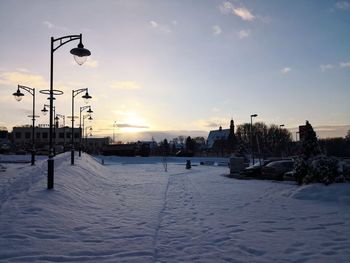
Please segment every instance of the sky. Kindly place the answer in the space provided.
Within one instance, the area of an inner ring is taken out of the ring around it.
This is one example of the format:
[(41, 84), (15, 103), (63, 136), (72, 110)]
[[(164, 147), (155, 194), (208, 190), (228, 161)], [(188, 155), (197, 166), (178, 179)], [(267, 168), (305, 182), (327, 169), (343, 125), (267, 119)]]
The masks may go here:
[[(54, 88), (61, 90), (65, 93), (56, 97), (55, 103), (57, 114), (71, 115), (71, 91), (87, 87), (92, 98), (90, 104), (93, 111), (93, 136), (112, 136), (113, 129), (118, 138), (137, 137), (140, 132), (150, 138), (157, 133), (202, 135), (221, 126), (228, 129), (230, 118), (234, 119), (236, 125), (250, 121), (250, 114), (259, 114), (253, 121), (262, 121), (268, 124), (282, 124), (292, 130), (308, 121), (315, 127), (344, 127), (339, 136), (345, 136), (345, 127), (350, 127), (350, 1), (310, 0), (263, 0), (241, 1), (207, 0), (180, 1), (152, 0), (97, 1), (0, 0), (0, 113), (0, 125), (10, 130), (16, 125), (30, 124), (32, 97), (27, 92), (21, 102), (16, 102), (12, 95), (18, 84), (36, 89), (37, 124), (48, 124), (48, 116), (43, 116), (39, 110), (50, 101), (38, 91), (49, 88), (50, 38), (83, 33), (83, 45), (93, 53), (82, 66), (77, 65), (69, 51), (78, 45), (77, 41), (68, 43), (54, 52)], [(79, 115), (79, 107), (84, 106), (84, 102), (78, 95), (75, 99), (75, 115)]]

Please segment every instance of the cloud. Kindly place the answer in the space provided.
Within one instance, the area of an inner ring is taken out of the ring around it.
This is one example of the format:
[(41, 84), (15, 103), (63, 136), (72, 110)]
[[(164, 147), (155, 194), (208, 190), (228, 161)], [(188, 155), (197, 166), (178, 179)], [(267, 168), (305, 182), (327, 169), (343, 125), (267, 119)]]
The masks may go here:
[(49, 84), (48, 83), (44, 78), (43, 76), (37, 74), (33, 74), (25, 72), (14, 71), (12, 72), (4, 72), (0, 73), (0, 85), (6, 85), (17, 86), (18, 84), (28, 86), (32, 88), (48, 88)]
[(350, 68), (350, 62), (342, 62), (339, 64), (341, 68)]
[(69, 30), (65, 27), (59, 26), (52, 23), (48, 21), (44, 21), (43, 23), (47, 28), (52, 29), (64, 31), (68, 31)]
[(335, 6), (337, 9), (346, 10), (350, 10), (350, 2), (344, 1), (340, 1), (336, 3)]
[(130, 124), (124, 123), (116, 123), (116, 125), (115, 123), (116, 127), (121, 128), (149, 128), (149, 126), (139, 125)]
[(247, 21), (252, 21), (256, 18), (255, 17), (248, 9), (243, 6), (239, 7), (235, 7), (231, 2), (225, 1), (219, 7), (220, 12), (226, 15), (229, 14), (233, 14), (241, 18), (242, 20)]
[(117, 81), (119, 82), (114, 82), (110, 84), (111, 87), (117, 89), (132, 90), (136, 90), (141, 89), (141, 87), (138, 83), (131, 81)]
[(222, 29), (219, 27), (221, 26), (215, 25), (213, 26), (212, 27), (212, 32), (214, 36), (217, 36), (221, 34), (222, 33)]
[(333, 69), (334, 67), (334, 65), (330, 64), (324, 64), (320, 65), (320, 68), (322, 72), (326, 71), (327, 70)]
[[(170, 26), (168, 25), (163, 24), (159, 24), (159, 23), (153, 20), (149, 21), (149, 23), (150, 27), (161, 32), (168, 33), (172, 32), (171, 31)], [(175, 24), (172, 22), (174, 26), (177, 22)]]
[(249, 37), (251, 35), (251, 31), (249, 30), (241, 30), (238, 32), (238, 36), (241, 40), (242, 39)]
[(292, 69), (290, 67), (286, 67), (282, 69), (279, 71), (283, 74), (288, 74)]
[(91, 58), (88, 58), (86, 62), (83, 64), (89, 67), (94, 68), (98, 67), (98, 61)]

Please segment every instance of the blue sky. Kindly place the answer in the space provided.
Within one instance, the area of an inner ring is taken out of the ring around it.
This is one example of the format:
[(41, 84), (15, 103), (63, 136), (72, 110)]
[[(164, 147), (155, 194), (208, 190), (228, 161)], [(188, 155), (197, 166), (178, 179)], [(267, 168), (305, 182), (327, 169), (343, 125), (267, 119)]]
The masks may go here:
[[(315, 126), (328, 125), (350, 125), (350, 1), (305, 1), (262, 0), (248, 1), (130, 1), (13, 1), (1, 0), (0, 5), (0, 30), (1, 36), (0, 69), (0, 125), (8, 127), (31, 122), (26, 116), (31, 112), (31, 99), (28, 94), (19, 104), (11, 96), (18, 83), (39, 89), (48, 89), (49, 72), (50, 38), (82, 33), (85, 47), (91, 50), (92, 55), (84, 66), (75, 65), (69, 52), (77, 43), (72, 42), (55, 51), (54, 64), (54, 75), (55, 87), (66, 92), (55, 101), (59, 114), (70, 115), (71, 90), (88, 87), (93, 98), (91, 104), (95, 111), (94, 118), (95, 136), (110, 135), (113, 123), (149, 127), (144, 129), (119, 127), (118, 133), (122, 134), (134, 131), (165, 131), (172, 130), (207, 131), (220, 125), (227, 126), (232, 116), (237, 124), (250, 121), (250, 114), (258, 113), (256, 120), (268, 123), (283, 124), (288, 128), (296, 127), (308, 120)], [(43, 95), (38, 95), (37, 110), (47, 101)], [(37, 123), (48, 123), (47, 117), (41, 116)], [(83, 105), (83, 101), (76, 98), (76, 108)]]

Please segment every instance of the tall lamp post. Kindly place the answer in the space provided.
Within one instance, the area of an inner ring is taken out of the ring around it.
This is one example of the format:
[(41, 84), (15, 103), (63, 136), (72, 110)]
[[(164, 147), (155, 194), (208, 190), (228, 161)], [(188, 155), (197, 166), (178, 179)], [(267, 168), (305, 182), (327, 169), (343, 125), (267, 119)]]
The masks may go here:
[[(74, 165), (74, 98), (79, 94), (83, 92), (86, 94), (81, 97), (85, 100), (85, 103), (88, 103), (88, 100), (92, 98), (89, 94), (88, 92), (88, 88), (81, 88), (83, 89), (72, 90), (72, 120), (71, 118), (72, 124), (72, 128), (71, 147), (71, 165)], [(81, 133), (81, 130), (80, 131)]]
[(25, 87), (27, 86), (18, 85), (18, 89), (17, 90), (13, 95), (17, 101), (21, 101), (21, 100), (24, 95), (25, 94), (21, 93), (20, 89), (24, 90), (29, 93), (33, 96), (33, 100), (32, 117), (32, 142), (31, 161), (31, 165), (34, 165), (35, 163), (35, 121), (35, 88)]
[[(88, 109), (87, 112), (88, 113), (90, 114), (94, 112), (91, 110), (91, 106), (84, 106), (80, 107), (80, 109), (79, 122), (80, 120), (79, 128), (80, 134), (79, 151), (79, 157), (81, 157), (82, 143), (82, 136), (81, 123), (82, 125), (81, 120), (82, 122), (81, 114), (84, 110)], [(90, 117), (91, 119), (91, 116)]]
[(63, 118), (63, 133), (64, 135), (63, 140), (64, 138), (63, 146), (64, 152), (65, 150), (66, 140), (66, 136), (65, 127), (66, 129), (65, 122), (65, 115), (60, 114), (56, 114), (56, 117), (54, 118)]
[[(50, 118), (49, 126), (50, 132), (49, 145), (48, 168), (48, 175), (47, 188), (51, 190), (54, 186), (54, 161), (53, 157), (54, 157), (52, 136), (53, 130), (53, 105), (54, 95), (60, 95), (64, 93), (53, 89), (53, 63), (54, 53), (57, 49), (71, 41), (79, 40), (79, 44), (78, 44), (77, 48), (73, 48), (70, 52), (74, 57), (75, 61), (80, 65), (81, 65), (86, 61), (87, 57), (91, 55), (90, 51), (84, 48), (84, 46), (82, 43), (82, 34), (77, 35), (72, 35), (64, 36), (59, 38), (55, 38), (51, 37), (50, 63), (50, 90), (45, 90), (39, 91), (44, 94), (50, 95), (49, 99), (50, 101), (50, 115), (49, 120)], [(59, 43), (56, 45), (55, 47), (55, 43)]]
[(250, 133), (250, 139), (251, 147), (252, 159), (254, 165), (254, 150), (252, 136), (252, 120), (253, 118), (258, 116), (257, 114), (253, 114), (249, 116), (251, 117)]
[(90, 133), (89, 136), (93, 136), (92, 135), (91, 131), (93, 130), (92, 127), (93, 126), (89, 126), (85, 128), (85, 146), (87, 150), (87, 143), (88, 131), (89, 129)]
[(90, 114), (86, 115), (83, 115), (83, 119), (82, 132), (83, 137), (84, 139), (84, 135), (85, 127), (84, 129), (85, 125), (85, 120), (87, 117), (89, 122), (91, 122), (93, 119)]
[[(53, 156), (55, 156), (56, 137), (56, 122), (55, 123), (53, 131)], [(44, 106), (42, 110), (41, 111), (44, 116), (48, 113), (48, 111), (46, 107), (50, 107), (50, 105), (46, 104), (44, 104)], [(55, 121), (57, 121), (56, 111), (55, 110), (55, 106), (53, 106), (53, 117)], [(51, 135), (50, 136), (51, 138)]]

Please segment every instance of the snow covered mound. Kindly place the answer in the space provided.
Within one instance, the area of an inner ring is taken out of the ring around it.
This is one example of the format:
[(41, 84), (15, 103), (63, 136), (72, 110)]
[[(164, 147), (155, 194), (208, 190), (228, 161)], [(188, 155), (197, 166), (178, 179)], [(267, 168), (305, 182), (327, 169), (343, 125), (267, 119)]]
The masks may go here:
[(70, 152), (55, 157), (55, 188), (47, 191), (47, 160), (38, 160), (35, 166), (28, 164), (5, 164), (6, 171), (0, 173), (0, 262), (137, 262), (170, 262), (318, 262), (347, 262), (350, 257), (350, 210), (347, 203), (325, 202), (316, 193), (323, 192), (328, 199), (336, 192), (346, 192), (345, 185), (332, 185), (327, 187), (314, 185), (301, 188), (291, 184), (255, 180), (245, 181), (231, 179), (223, 176), (229, 172), (227, 167), (198, 165), (186, 170), (184, 159), (169, 160), (167, 173), (158, 158), (139, 158), (132, 159), (108, 157), (105, 165), (86, 154), (76, 158), (74, 166), (70, 165)]
[(300, 187), (295, 190), (294, 189), (289, 196), (296, 199), (305, 200), (323, 201), (328, 202), (337, 202), (346, 204), (350, 204), (350, 183), (337, 183), (339, 184), (334, 184), (326, 186), (323, 184), (312, 184)]

